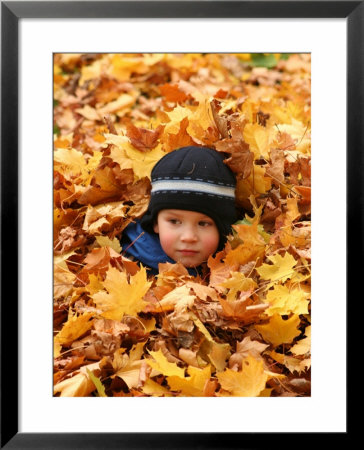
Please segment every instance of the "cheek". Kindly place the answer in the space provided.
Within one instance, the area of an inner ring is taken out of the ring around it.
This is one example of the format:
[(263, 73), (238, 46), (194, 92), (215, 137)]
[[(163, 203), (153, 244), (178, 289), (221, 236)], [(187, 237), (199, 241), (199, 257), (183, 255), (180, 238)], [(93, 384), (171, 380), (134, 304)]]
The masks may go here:
[(161, 245), (165, 253), (169, 256), (170, 256), (169, 252), (173, 251), (174, 246), (176, 238), (174, 234), (169, 231), (166, 230), (161, 227), (160, 226), (159, 233), (159, 237)]
[(204, 236), (203, 241), (203, 245), (206, 251), (206, 253), (211, 254), (215, 252), (218, 246), (219, 242), (219, 235), (217, 231)]

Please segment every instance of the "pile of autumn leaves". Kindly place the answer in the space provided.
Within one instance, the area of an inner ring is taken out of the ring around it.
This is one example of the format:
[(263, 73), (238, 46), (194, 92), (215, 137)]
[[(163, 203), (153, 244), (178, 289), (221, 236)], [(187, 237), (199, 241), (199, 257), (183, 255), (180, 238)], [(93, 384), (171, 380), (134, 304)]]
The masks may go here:
[[(268, 55), (277, 62), (273, 67), (255, 67), (252, 55), (140, 54), (136, 55), (102, 54), (92, 55), (56, 54), (54, 61), (54, 394), (65, 396), (310, 396), (310, 55)], [(161, 264), (158, 277), (148, 277), (147, 270), (124, 257), (120, 242), (123, 229), (146, 211), (150, 193), (150, 170), (165, 153), (186, 145), (208, 146), (225, 153), (225, 161), (237, 176), (236, 198), (241, 215), (224, 249), (208, 259), (204, 276), (192, 277), (181, 264)]]

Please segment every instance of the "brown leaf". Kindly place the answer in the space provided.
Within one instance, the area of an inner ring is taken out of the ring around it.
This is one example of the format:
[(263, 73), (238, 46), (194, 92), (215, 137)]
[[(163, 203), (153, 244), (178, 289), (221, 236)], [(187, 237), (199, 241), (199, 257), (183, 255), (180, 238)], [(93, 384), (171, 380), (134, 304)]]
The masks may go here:
[(188, 117), (185, 117), (180, 123), (179, 131), (175, 134), (171, 133), (165, 133), (161, 140), (163, 143), (163, 147), (166, 152), (169, 152), (179, 148), (192, 145), (196, 145), (195, 143), (187, 131), (187, 128), (189, 124)]
[(272, 148), (270, 151), (270, 157), (271, 161), (270, 165), (266, 170), (266, 174), (273, 178), (273, 184), (278, 187), (284, 182), (284, 168), (285, 162), (284, 153), (281, 149)]
[(187, 101), (188, 97), (184, 92), (180, 90), (177, 84), (172, 84), (166, 83), (166, 84), (159, 86), (159, 88), (163, 97), (164, 97), (167, 102), (175, 102), (175, 103)]
[(228, 125), (228, 121), (226, 117), (224, 116), (220, 116), (217, 112), (221, 109), (220, 104), (220, 102), (215, 99), (214, 99), (210, 102), (214, 121), (218, 130), (220, 134), (223, 138), (228, 138), (229, 136)]
[(164, 129), (164, 126), (160, 125), (154, 130), (150, 130), (143, 128), (139, 128), (135, 126), (130, 122), (126, 126), (127, 130), (126, 133), (134, 147), (142, 151), (147, 151), (157, 146), (160, 137)]

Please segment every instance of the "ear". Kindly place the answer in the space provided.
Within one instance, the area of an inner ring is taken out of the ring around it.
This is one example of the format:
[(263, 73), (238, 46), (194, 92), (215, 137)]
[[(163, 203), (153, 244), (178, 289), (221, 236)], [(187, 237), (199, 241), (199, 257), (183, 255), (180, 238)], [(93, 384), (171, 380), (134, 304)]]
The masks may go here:
[(158, 234), (159, 234), (159, 230), (158, 223), (159, 222), (155, 221), (153, 227), (153, 231)]

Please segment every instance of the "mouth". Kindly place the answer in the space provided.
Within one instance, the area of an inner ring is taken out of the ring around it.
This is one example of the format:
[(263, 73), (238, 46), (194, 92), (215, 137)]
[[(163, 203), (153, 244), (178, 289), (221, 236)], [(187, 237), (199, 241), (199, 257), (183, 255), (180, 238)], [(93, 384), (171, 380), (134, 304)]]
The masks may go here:
[(187, 249), (183, 249), (178, 251), (179, 253), (185, 256), (192, 256), (197, 254), (198, 252), (198, 251)]

